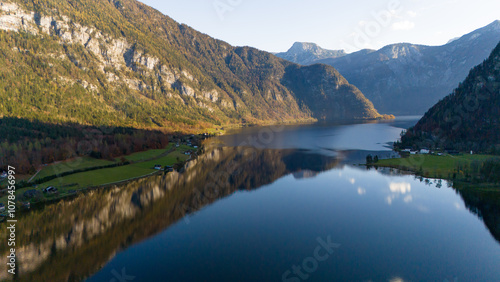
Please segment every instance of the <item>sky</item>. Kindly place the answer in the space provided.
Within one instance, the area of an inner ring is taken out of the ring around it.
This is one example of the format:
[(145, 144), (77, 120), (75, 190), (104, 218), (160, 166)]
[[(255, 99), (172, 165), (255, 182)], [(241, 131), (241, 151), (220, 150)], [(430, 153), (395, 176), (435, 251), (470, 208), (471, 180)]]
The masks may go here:
[(282, 52), (288, 50), (294, 42), (313, 42), (327, 49), (337, 50), (343, 49), (350, 53), (365, 48), (378, 49), (389, 44), (405, 42), (429, 45), (442, 45), (455, 38), (487, 25), (495, 20), (500, 19), (500, 1), (496, 0), (352, 0), (224, 0), (139, 0), (177, 21), (188, 25), (199, 31), (237, 46), (250, 46), (270, 52)]

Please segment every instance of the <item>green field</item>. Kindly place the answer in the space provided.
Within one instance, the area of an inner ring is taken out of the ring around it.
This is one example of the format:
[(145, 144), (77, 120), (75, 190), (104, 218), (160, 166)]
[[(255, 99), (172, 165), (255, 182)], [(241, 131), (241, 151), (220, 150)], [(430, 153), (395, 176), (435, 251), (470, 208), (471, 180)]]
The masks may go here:
[(74, 159), (69, 161), (61, 162), (44, 167), (36, 176), (32, 181), (46, 177), (71, 171), (88, 168), (103, 166), (114, 164), (115, 162), (107, 160), (91, 158), (89, 157), (79, 157), (81, 158)]
[[(105, 166), (114, 164), (120, 161), (121, 157), (116, 159), (116, 161), (112, 161), (108, 160), (98, 159), (87, 157), (81, 157), (69, 161), (61, 162), (44, 167), (36, 176), (32, 181), (44, 178), (45, 177), (63, 173), (81, 169)], [(164, 149), (155, 149), (136, 153), (123, 157), (128, 161), (135, 163), (153, 159), (158, 158), (163, 154), (165, 154), (175, 146), (171, 144)]]
[(157, 158), (163, 154), (164, 154), (173, 148), (174, 144), (170, 144), (164, 149), (155, 149), (142, 152), (134, 153), (130, 155), (123, 157), (127, 160), (131, 162), (137, 162), (149, 160), (156, 158)]
[[(128, 165), (124, 166), (96, 170), (79, 173), (57, 178), (38, 186), (42, 189), (49, 186), (61, 187), (65, 185), (74, 184), (78, 185), (67, 189), (73, 189), (73, 190), (90, 186), (94, 186), (117, 182), (149, 174), (156, 171), (155, 169), (141, 168), (134, 165)], [(61, 191), (65, 191), (64, 187)]]
[[(155, 172), (154, 165), (159, 164), (163, 166), (168, 165), (172, 165), (180, 161), (184, 161), (188, 159), (188, 156), (183, 154), (179, 146), (178, 150), (171, 152), (167, 155), (162, 157), (142, 162), (138, 162), (128, 165), (110, 168), (101, 169), (78, 173), (58, 178), (39, 185), (42, 189), (49, 186), (61, 187), (62, 186), (76, 183), (79, 185), (68, 189), (82, 188), (90, 186), (95, 186), (117, 182), (146, 175)], [(167, 152), (165, 148), (164, 150), (154, 150), (134, 154), (132, 158), (136, 160), (141, 159), (149, 159), (154, 158), (153, 156), (159, 156)]]
[(462, 155), (447, 155), (443, 156), (431, 155), (411, 155), (406, 158), (400, 158), (379, 160), (378, 162), (372, 165), (384, 167), (390, 167), (408, 170), (421, 173), (425, 176), (435, 178), (446, 178), (448, 175), (453, 173), (459, 163), (469, 164), (475, 161), (483, 161), (487, 159), (495, 157), (491, 155), (476, 155), (464, 154)]
[[(184, 145), (175, 148), (175, 144), (171, 144), (164, 149), (152, 150), (132, 154), (124, 157), (133, 164), (121, 166), (94, 170), (72, 174), (45, 182), (35, 187), (28, 187), (15, 190), (17, 197), (22, 196), (25, 191), (33, 189), (42, 190), (49, 186), (55, 186), (59, 191), (58, 195), (45, 195), (44, 198), (47, 199), (68, 195), (68, 191), (73, 191), (88, 187), (115, 183), (151, 174), (155, 172), (154, 165), (158, 164), (164, 166), (186, 161), (190, 157), (182, 152), (193, 149), (194, 148)], [(53, 175), (76, 170), (109, 165), (117, 163), (109, 160), (94, 159), (89, 157), (85, 157), (63, 162), (47, 166), (42, 169), (34, 179), (34, 180)], [(0, 197), (0, 202), (7, 203), (7, 196)]]
[[(148, 168), (153, 168), (155, 164), (156, 165), (158, 164), (163, 166), (168, 165), (172, 166), (174, 164), (180, 161), (184, 161), (188, 159), (190, 157), (182, 153), (183, 150), (177, 150), (173, 152), (172, 152), (166, 156), (156, 159), (150, 161), (142, 162), (130, 165), (132, 166), (145, 169)], [(176, 159), (178, 158), (179, 160)]]
[[(102, 185), (126, 180), (147, 175), (157, 171), (157, 170), (139, 167), (136, 165), (127, 165), (124, 166), (95, 170), (73, 174), (63, 177), (59, 177), (39, 185), (35, 188), (31, 187), (16, 189), (16, 194), (18, 198), (23, 195), (24, 191), (35, 189), (40, 190), (40, 191), (47, 187), (52, 186), (56, 187), (59, 191), (58, 195), (49, 196), (45, 195), (46, 199), (63, 196), (71, 190), (77, 190), (88, 187)], [(7, 201), (7, 195), (0, 198), (0, 202), (5, 204)]]

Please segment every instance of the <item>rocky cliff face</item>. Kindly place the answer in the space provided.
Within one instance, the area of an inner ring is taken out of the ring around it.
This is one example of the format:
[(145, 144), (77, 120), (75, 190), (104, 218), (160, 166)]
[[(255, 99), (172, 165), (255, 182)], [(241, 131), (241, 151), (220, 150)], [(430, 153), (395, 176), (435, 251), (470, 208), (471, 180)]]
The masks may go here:
[(500, 21), (495, 21), (489, 25), (465, 35), (442, 46), (428, 46), (405, 43), (389, 45), (379, 50), (364, 50), (339, 57), (334, 57), (315, 60), (306, 64), (322, 63), (334, 66), (349, 82), (358, 87), (380, 112), (403, 115), (418, 114), (423, 114), (433, 105), (451, 92), (460, 82), (464, 80), (471, 68), (485, 60), (496, 45), (500, 40)]
[[(173, 69), (168, 66), (159, 63), (159, 58), (146, 54), (135, 45), (128, 42), (126, 37), (115, 38), (102, 32), (94, 27), (83, 26), (73, 21), (67, 15), (49, 16), (44, 16), (39, 13), (25, 10), (15, 3), (3, 2), (0, 6), (1, 11), (0, 18), (0, 30), (16, 32), (25, 32), (37, 36), (50, 36), (62, 45), (67, 44), (81, 45), (95, 56), (95, 62), (99, 70), (105, 74), (108, 82), (115, 84), (124, 84), (131, 89), (136, 91), (151, 90), (154, 86), (148, 84), (136, 77), (127, 75), (117, 76), (114, 71), (130, 71), (146, 76), (156, 77), (161, 86), (170, 89), (177, 89), (181, 95), (185, 95), (212, 102), (217, 102), (219, 95), (216, 89), (211, 89), (204, 92), (196, 92), (190, 87), (181, 83), (181, 78), (188, 81), (197, 82), (189, 72), (178, 69)], [(78, 59), (62, 54), (60, 59), (68, 59), (77, 66), (79, 65)], [(92, 90), (97, 90), (96, 85), (90, 85), (84, 81), (79, 81), (86, 89), (88, 85)], [(60, 79), (71, 81), (70, 78), (61, 77)], [(206, 107), (202, 101), (198, 104)], [(221, 103), (227, 107), (230, 103)]]
[[(261, 123), (329, 118), (340, 119), (373, 118), (382, 117), (358, 90), (337, 92), (337, 78), (344, 80), (333, 68), (318, 69), (316, 75), (327, 78), (318, 85), (332, 95), (324, 95), (311, 88), (294, 88), (295, 81), (286, 85), (282, 83), (284, 76), (294, 75), (300, 83), (307, 78), (288, 73), (301, 69), (268, 53), (249, 48), (237, 48), (211, 38), (175, 21), (134, 0), (114, 1), (99, 1), (81, 0), (71, 3), (56, 0), (37, 2), (18, 0), (1, 3), (0, 10), (1, 49), (4, 55), (0, 56), (1, 63), (12, 67), (4, 73), (4, 83), (12, 86), (0, 90), (2, 100), (1, 115), (10, 116), (98, 124), (105, 122), (109, 124), (145, 127), (202, 127), (216, 124), (250, 122)], [(322, 97), (323, 107), (319, 112), (326, 112), (332, 104), (341, 110), (334, 115), (326, 116), (315, 110), (320, 103), (308, 104), (311, 96)], [(20, 72), (25, 73), (28, 91), (15, 91)], [(59, 97), (60, 104), (40, 99), (44, 92)], [(340, 102), (346, 98), (350, 104)]]

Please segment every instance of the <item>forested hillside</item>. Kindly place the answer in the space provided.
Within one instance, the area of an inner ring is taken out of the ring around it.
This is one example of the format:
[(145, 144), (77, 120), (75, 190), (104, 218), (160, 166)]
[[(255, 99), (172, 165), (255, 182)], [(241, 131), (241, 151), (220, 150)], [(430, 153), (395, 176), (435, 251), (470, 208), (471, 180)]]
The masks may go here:
[(22, 119), (3, 117), (0, 121), (0, 170), (7, 169), (7, 165), (14, 166), (18, 174), (34, 174), (42, 165), (83, 156), (89, 156), (100, 159), (113, 160), (118, 157), (136, 152), (152, 149), (163, 149), (169, 142), (169, 136), (163, 132), (159, 131), (119, 127), (95, 126), (84, 126), (76, 124), (57, 125)]
[(148, 6), (133, 0), (49, 0), (45, 1), (14, 0), (1, 2), (0, 9), (0, 116), (26, 118), (54, 123), (65, 122), (93, 125), (107, 125), (180, 130), (201, 128), (232, 123), (263, 123), (305, 120), (370, 119), (382, 117), (357, 88), (351, 85), (332, 67), (302, 67), (278, 58), (271, 54), (247, 47), (237, 48), (198, 32), (185, 25), (181, 25)]
[(428, 111), (415, 127), (409, 129), (397, 145), (401, 148), (410, 146), (448, 149), (452, 149), (469, 152), (470, 151), (500, 154), (500, 43), (494, 50), (488, 59), (481, 64), (471, 70), (468, 76), (451, 95), (447, 96)]

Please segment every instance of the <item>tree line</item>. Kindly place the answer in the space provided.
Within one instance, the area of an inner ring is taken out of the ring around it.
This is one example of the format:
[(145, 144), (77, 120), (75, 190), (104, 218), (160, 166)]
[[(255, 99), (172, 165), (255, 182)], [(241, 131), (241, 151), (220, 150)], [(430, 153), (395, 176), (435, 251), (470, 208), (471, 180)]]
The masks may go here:
[(8, 165), (16, 167), (16, 171), (21, 174), (33, 174), (41, 165), (83, 156), (88, 156), (96, 158), (113, 160), (117, 157), (151, 149), (161, 149), (168, 145), (169, 137), (166, 133), (160, 131), (136, 129), (123, 127), (105, 127), (87, 126), (75, 124), (53, 124), (16, 118), (5, 117), (0, 120), (0, 170), (5, 170)]

